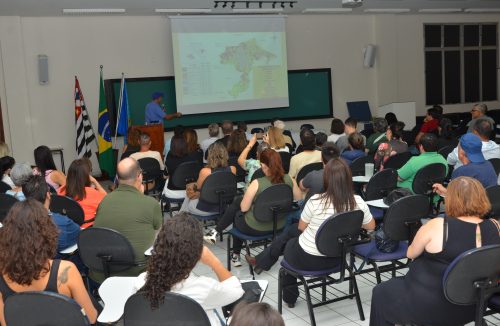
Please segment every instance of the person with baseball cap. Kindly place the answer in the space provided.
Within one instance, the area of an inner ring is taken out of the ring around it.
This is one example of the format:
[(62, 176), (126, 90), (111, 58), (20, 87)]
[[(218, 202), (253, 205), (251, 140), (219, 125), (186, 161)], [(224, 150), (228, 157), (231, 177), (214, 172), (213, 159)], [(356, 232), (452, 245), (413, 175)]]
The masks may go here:
[(146, 105), (145, 112), (145, 124), (151, 124), (162, 123), (163, 119), (170, 120), (181, 116), (183, 115), (179, 112), (172, 114), (168, 114), (164, 112), (164, 106), (161, 105), (162, 99), (163, 101), (164, 94), (160, 92), (154, 92), (151, 97), (152, 97), (152, 101)]
[[(482, 150), (482, 141), (478, 136), (472, 133), (467, 133), (460, 138), (458, 149), (458, 156), (463, 165), (453, 171), (451, 176), (451, 180), (461, 176), (468, 176), (476, 179), (486, 188), (497, 184), (497, 176), (491, 162), (485, 160)], [(438, 194), (442, 195), (446, 193), (446, 188), (440, 184), (434, 184), (433, 188)]]

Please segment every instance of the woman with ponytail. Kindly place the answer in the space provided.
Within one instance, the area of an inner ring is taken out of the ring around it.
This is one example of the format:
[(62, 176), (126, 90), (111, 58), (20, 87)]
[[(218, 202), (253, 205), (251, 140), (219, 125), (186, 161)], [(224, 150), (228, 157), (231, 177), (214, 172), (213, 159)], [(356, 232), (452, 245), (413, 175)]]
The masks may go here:
[[(265, 149), (260, 155), (260, 162), (262, 170), (265, 176), (254, 180), (250, 184), (243, 197), (236, 198), (219, 220), (216, 227), (208, 232), (204, 237), (206, 241), (215, 244), (217, 237), (220, 233), (234, 222), (235, 227), (242, 232), (249, 235), (259, 235), (268, 234), (273, 228), (272, 223), (262, 223), (256, 220), (253, 214), (253, 204), (260, 194), (266, 189), (275, 184), (285, 184), (291, 187), (293, 191), (294, 200), (301, 200), (301, 192), (296, 183), (289, 175), (285, 174), (282, 164), (280, 155), (274, 150), (270, 149)], [(234, 238), (232, 261), (235, 267), (241, 266), (240, 257), (240, 251), (242, 246), (242, 242), (239, 238)], [(279, 231), (284, 227), (285, 221), (280, 221), (277, 226)]]

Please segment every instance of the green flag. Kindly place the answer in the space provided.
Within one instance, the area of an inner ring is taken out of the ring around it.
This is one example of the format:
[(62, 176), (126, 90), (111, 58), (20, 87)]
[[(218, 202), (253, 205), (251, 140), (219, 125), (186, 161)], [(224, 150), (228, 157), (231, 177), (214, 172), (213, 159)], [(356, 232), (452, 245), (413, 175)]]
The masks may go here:
[(104, 88), (103, 73), (103, 65), (100, 68), (100, 82), (98, 126), (98, 142), (99, 160), (99, 164), (101, 171), (106, 171), (110, 178), (114, 178), (116, 165), (114, 161), (113, 151), (111, 139), (111, 133), (108, 109), (107, 107)]

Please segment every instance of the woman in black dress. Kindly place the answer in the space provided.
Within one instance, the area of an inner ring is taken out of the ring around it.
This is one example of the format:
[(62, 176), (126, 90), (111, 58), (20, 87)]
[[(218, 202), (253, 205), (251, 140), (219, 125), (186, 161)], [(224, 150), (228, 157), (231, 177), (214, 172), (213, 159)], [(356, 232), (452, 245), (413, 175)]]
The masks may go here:
[(478, 247), (500, 243), (499, 230), (495, 220), (481, 218), (491, 210), (491, 205), (484, 189), (478, 180), (468, 177), (458, 177), (449, 184), (446, 199), (446, 217), (433, 219), (419, 229), (413, 242), (409, 247), (407, 253), (408, 258), (413, 259), (406, 276), (401, 278), (394, 278), (376, 286), (373, 290), (371, 310), (370, 326), (402, 324), (433, 325), (462, 325), (474, 320), (475, 310), (475, 305), (467, 306), (454, 305), (445, 298), (442, 285), (443, 274), (450, 263), (463, 252)]

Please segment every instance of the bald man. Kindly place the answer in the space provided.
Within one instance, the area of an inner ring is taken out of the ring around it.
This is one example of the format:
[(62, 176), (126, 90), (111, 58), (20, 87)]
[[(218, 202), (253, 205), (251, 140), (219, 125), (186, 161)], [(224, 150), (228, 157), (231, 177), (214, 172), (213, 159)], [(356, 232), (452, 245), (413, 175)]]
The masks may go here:
[[(129, 157), (119, 162), (117, 169), (119, 184), (116, 190), (106, 196), (99, 205), (96, 215), (94, 227), (102, 227), (114, 229), (126, 237), (130, 242), (134, 250), (136, 259), (138, 261), (144, 260), (144, 251), (149, 248), (153, 244), (157, 230), (162, 226), (163, 219), (160, 206), (156, 200), (143, 194), (142, 172), (138, 163), (135, 159)], [(143, 272), (146, 267), (135, 267), (116, 274), (122, 276), (136, 276)], [(92, 273), (91, 278), (98, 282), (102, 282), (104, 278), (102, 274)]]

